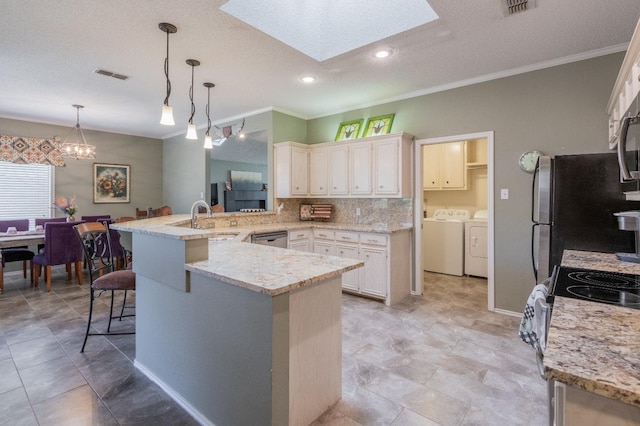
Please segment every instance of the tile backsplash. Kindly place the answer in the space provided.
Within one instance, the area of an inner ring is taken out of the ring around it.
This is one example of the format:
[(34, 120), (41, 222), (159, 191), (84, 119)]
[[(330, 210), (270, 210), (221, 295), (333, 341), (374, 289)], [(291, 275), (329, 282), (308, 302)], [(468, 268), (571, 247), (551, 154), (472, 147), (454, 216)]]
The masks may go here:
[[(405, 199), (369, 199), (361, 198), (345, 199), (329, 198), (323, 199), (316, 198), (312, 199), (275, 199), (275, 212), (249, 213), (232, 212), (217, 214), (210, 218), (201, 215), (197, 217), (198, 227), (206, 229), (211, 228), (226, 228), (232, 226), (244, 226), (260, 224), (294, 222), (299, 220), (300, 204), (331, 204), (333, 208), (330, 222), (352, 224), (384, 224), (390, 226), (400, 226), (404, 223), (413, 223), (413, 200), (409, 198)], [(356, 209), (360, 208), (360, 216), (356, 216)]]
[[(299, 221), (299, 208), (301, 204), (333, 204), (333, 209), (331, 222), (357, 224), (375, 224), (382, 223), (394, 226), (399, 226), (404, 223), (413, 223), (413, 199), (409, 198), (401, 199), (384, 199), (352, 198), (348, 199), (336, 198), (315, 198), (311, 199), (277, 199), (275, 205), (283, 207), (278, 217), (278, 222)], [(355, 215), (358, 208), (360, 209), (360, 216)]]

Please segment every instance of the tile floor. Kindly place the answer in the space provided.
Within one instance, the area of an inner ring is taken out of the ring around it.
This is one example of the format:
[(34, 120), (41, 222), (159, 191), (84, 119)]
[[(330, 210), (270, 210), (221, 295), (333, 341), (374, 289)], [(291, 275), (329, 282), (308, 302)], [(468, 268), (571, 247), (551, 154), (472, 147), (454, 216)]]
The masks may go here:
[[(486, 312), (486, 280), (474, 278), (462, 278), (425, 273), (425, 297), (410, 298), (392, 309), (378, 302), (346, 295), (343, 304), (343, 398), (316, 421), (313, 425), (544, 425), (546, 421), (546, 384), (538, 377), (532, 350), (517, 338), (518, 318)], [(0, 425), (191, 425), (197, 423), (158, 387), (134, 368), (135, 336), (90, 337), (84, 354), (80, 353), (88, 308), (88, 286), (67, 281), (63, 268), (55, 270), (51, 293), (31, 288), (19, 273), (6, 273), (5, 292), (0, 295)], [(106, 297), (97, 308), (96, 325), (102, 329), (108, 308)], [(134, 323), (126, 319), (114, 326), (123, 330), (133, 328)]]

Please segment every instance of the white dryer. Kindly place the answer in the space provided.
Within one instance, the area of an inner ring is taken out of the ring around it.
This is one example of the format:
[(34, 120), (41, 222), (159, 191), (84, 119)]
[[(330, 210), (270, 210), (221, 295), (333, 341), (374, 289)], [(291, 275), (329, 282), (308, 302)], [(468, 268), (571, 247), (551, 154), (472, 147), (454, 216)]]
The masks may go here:
[(464, 239), (465, 221), (470, 218), (469, 210), (455, 209), (437, 209), (432, 217), (423, 219), (422, 246), (423, 264), (423, 270), (459, 276), (464, 275)]
[(478, 210), (474, 215), (473, 219), (468, 220), (465, 224), (465, 274), (480, 277), (488, 277), (488, 210)]

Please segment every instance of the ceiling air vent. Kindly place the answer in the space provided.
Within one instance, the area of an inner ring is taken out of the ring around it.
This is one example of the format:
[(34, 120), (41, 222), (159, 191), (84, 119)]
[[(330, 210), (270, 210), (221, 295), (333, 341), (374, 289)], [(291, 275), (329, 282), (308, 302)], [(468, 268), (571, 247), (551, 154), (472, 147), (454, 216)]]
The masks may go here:
[(506, 16), (511, 15), (531, 9), (535, 8), (535, 0), (502, 0), (504, 3), (505, 12)]
[(97, 74), (98, 74), (114, 78), (121, 80), (125, 80), (129, 78), (129, 77), (125, 75), (119, 74), (109, 71), (103, 69), (96, 68), (93, 72)]

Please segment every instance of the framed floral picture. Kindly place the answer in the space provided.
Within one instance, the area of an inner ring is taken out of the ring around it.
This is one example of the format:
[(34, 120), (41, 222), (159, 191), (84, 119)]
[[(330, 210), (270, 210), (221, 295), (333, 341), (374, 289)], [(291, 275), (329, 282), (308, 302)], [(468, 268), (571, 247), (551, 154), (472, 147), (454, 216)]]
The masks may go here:
[(348, 121), (340, 123), (338, 131), (336, 136), (335, 141), (340, 141), (347, 140), (356, 139), (360, 133), (364, 119), (359, 119), (357, 120)]
[(94, 185), (94, 203), (130, 203), (130, 166), (126, 165), (94, 163), (93, 171), (94, 175), (93, 179)]
[(389, 114), (370, 118), (367, 121), (364, 132), (363, 137), (380, 135), (389, 134), (391, 129), (392, 124), (395, 114)]

